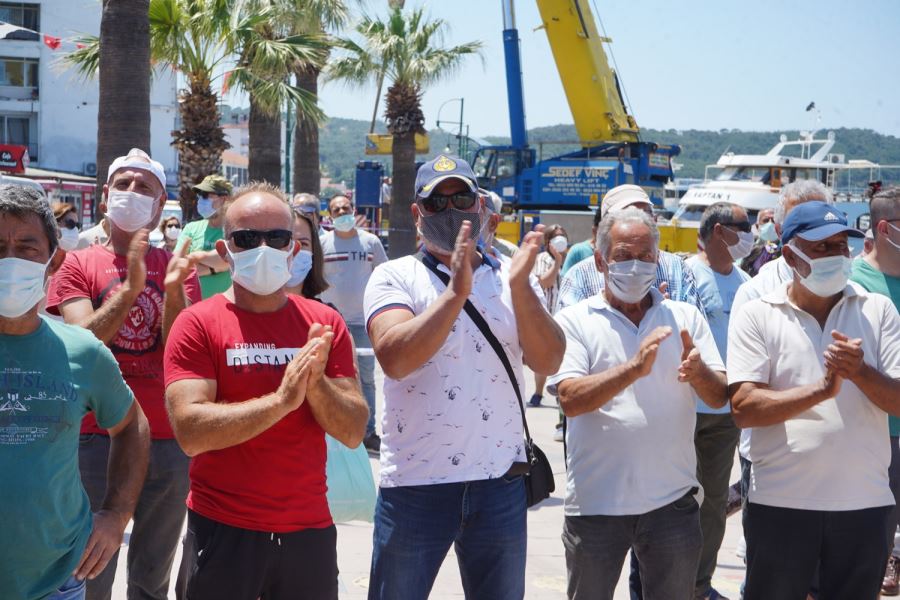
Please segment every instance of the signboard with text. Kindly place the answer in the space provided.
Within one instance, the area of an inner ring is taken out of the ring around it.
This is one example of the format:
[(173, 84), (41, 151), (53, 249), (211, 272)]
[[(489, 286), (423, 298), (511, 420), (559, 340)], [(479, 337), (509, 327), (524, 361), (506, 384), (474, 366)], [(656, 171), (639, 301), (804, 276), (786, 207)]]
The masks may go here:
[(24, 173), (29, 163), (28, 148), (22, 145), (0, 144), (0, 171), (12, 173)]

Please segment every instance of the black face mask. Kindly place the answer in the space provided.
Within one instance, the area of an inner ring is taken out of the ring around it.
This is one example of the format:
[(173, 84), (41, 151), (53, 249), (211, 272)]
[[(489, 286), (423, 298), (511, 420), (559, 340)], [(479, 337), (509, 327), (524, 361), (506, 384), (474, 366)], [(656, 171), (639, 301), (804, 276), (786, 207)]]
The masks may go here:
[(450, 207), (438, 213), (427, 216), (422, 213), (421, 228), (421, 236), (437, 249), (451, 255), (454, 249), (457, 237), (464, 221), (467, 220), (471, 222), (470, 239), (476, 240), (481, 232), (481, 218), (479, 212), (466, 212)]

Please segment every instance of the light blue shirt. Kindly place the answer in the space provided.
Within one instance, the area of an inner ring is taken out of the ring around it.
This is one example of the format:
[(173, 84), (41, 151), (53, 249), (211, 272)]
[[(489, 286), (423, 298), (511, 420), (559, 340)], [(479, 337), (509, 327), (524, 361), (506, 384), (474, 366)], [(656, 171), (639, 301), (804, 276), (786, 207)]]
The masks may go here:
[[(696, 256), (692, 256), (685, 261), (686, 265), (693, 273), (698, 292), (706, 312), (706, 317), (716, 345), (723, 361), (726, 360), (728, 329), (732, 306), (738, 289), (743, 283), (750, 280), (750, 276), (736, 265), (727, 276), (716, 272)], [(697, 398), (697, 412), (705, 414), (727, 414), (730, 410), (730, 403), (719, 409), (713, 409)]]

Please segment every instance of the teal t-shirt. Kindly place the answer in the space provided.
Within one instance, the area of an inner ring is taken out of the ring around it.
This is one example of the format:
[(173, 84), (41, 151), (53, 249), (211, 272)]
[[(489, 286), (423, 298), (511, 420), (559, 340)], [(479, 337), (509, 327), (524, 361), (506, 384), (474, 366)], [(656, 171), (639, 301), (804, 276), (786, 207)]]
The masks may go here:
[(86, 329), (44, 318), (36, 332), (22, 336), (0, 335), (0, 539), (0, 598), (43, 598), (60, 587), (71, 575), (81, 556), (92, 528), (90, 504), (81, 482), (78, 461), (79, 437), (82, 418), (90, 409), (94, 412), (100, 425), (105, 428), (115, 426), (125, 417), (134, 399), (111, 352)]
[(561, 269), (561, 276), (565, 276), (566, 272), (572, 267), (593, 254), (594, 250), (589, 239), (575, 244), (570, 247), (565, 260)]
[[(891, 299), (897, 309), (900, 310), (900, 278), (888, 276), (877, 270), (861, 257), (853, 261), (850, 279), (859, 284), (869, 292), (885, 295)], [(891, 436), (900, 436), (900, 418), (889, 415), (889, 427)]]
[[(208, 220), (205, 219), (189, 223), (184, 226), (177, 242), (176, 248), (180, 246), (188, 236), (192, 239), (188, 252), (208, 251), (213, 250), (216, 242), (224, 237), (224, 232), (222, 228), (210, 227)], [(203, 276), (199, 278), (202, 300), (215, 294), (223, 292), (231, 287), (231, 278), (228, 270)]]

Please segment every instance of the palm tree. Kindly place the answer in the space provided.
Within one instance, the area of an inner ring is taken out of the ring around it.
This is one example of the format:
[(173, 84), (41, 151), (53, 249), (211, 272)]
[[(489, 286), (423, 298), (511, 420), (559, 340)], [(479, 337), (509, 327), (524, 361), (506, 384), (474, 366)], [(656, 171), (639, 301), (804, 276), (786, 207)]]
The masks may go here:
[[(103, 0), (99, 38), (102, 50), (94, 55), (91, 71), (99, 73), (99, 96), (96, 162), (98, 174), (105, 174), (114, 157), (125, 155), (133, 146), (149, 150), (150, 140), (150, 43), (148, 14), (149, 0), (133, 0), (117, 1)], [(103, 176), (98, 177), (95, 197), (99, 199), (102, 194)], [(93, 207), (95, 221), (98, 203), (94, 202)]]
[(416, 233), (410, 209), (414, 197), (415, 163), (415, 133), (425, 133), (421, 99), (425, 87), (454, 73), (468, 56), (480, 54), (482, 42), (472, 42), (445, 48), (441, 42), (447, 24), (441, 19), (428, 20), (421, 7), (406, 12), (398, 5), (393, 5), (385, 21), (365, 16), (356, 27), (358, 42), (353, 39), (344, 39), (339, 44), (345, 53), (329, 65), (328, 77), (361, 86), (382, 75), (391, 82), (385, 97), (387, 128), (393, 137), (392, 144), (393, 188), (389, 248), (392, 258), (414, 253)]
[[(149, 12), (151, 57), (159, 65), (182, 73), (187, 87), (179, 92), (180, 129), (173, 131), (173, 144), (178, 151), (180, 200), (185, 219), (195, 216), (196, 198), (190, 187), (207, 175), (221, 171), (221, 154), (228, 146), (221, 128), (217, 94), (212, 89), (213, 80), (237, 58), (237, 65), (228, 72), (230, 85), (253, 95), (257, 109), (270, 114), (278, 113), (287, 100), (302, 109), (314, 120), (322, 120), (323, 114), (309, 95), (286, 82), (284, 75), (297, 64), (319, 63), (324, 59), (326, 46), (319, 36), (303, 35), (270, 38), (262, 33), (275, 12), (266, 6), (255, 12), (235, 10), (235, 0), (149, 0)], [(68, 55), (68, 60), (84, 75), (93, 76), (92, 57), (99, 52), (99, 41), (95, 38), (82, 49)]]

